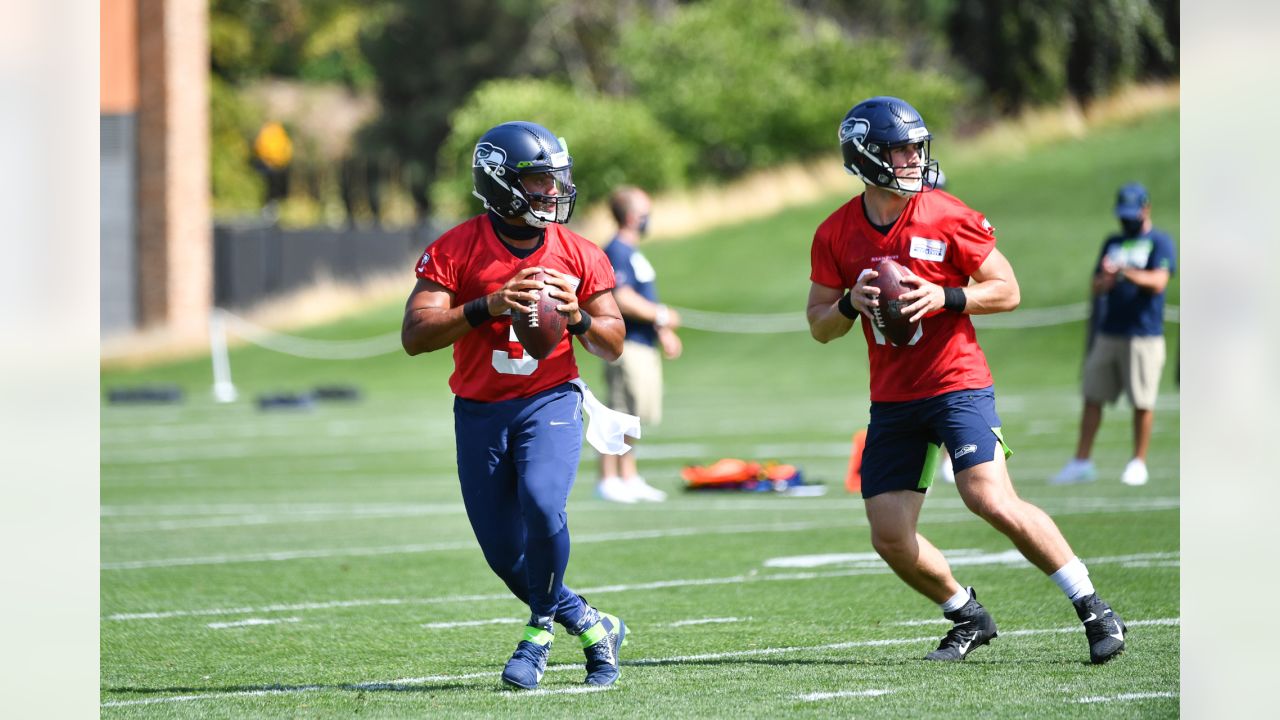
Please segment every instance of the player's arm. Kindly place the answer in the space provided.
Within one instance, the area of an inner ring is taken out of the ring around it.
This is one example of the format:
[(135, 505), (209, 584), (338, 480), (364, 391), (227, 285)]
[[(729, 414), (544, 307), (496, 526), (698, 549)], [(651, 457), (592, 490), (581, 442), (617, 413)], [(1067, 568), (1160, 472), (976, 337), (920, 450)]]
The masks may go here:
[(616, 304), (623, 317), (639, 322), (650, 323), (659, 328), (665, 328), (677, 329), (680, 325), (680, 318), (677, 312), (665, 305), (648, 300), (633, 288), (628, 286), (614, 287), (613, 293)]
[(625, 330), (620, 311), (610, 290), (602, 290), (592, 295), (580, 304), (567, 279), (562, 273), (548, 268), (544, 270), (548, 276), (548, 294), (562, 302), (556, 309), (567, 314), (571, 332), (585, 322), (587, 326), (585, 332), (576, 333), (585, 348), (591, 353), (608, 361), (616, 360), (621, 355)]
[(1120, 268), (1117, 274), (1142, 289), (1151, 293), (1156, 294), (1163, 292), (1167, 286), (1170, 276), (1169, 269), (1152, 269)]
[(913, 274), (903, 279), (903, 283), (913, 286), (911, 290), (903, 294), (900, 299), (906, 304), (901, 313), (909, 318), (911, 322), (916, 322), (933, 312), (948, 308), (947, 301), (948, 293), (954, 297), (952, 308), (968, 314), (988, 314), (1012, 311), (1020, 304), (1020, 291), (1012, 266), (998, 249), (994, 248), (972, 276), (973, 283), (961, 288), (944, 288)]
[(410, 356), (450, 346), (473, 327), (500, 315), (511, 309), (518, 309), (534, 300), (532, 290), (543, 285), (525, 278), (541, 269), (534, 267), (521, 270), (497, 291), (458, 307), (453, 307), (454, 292), (429, 279), (419, 278), (407, 301), (402, 326), (402, 346)]
[[(812, 283), (807, 304), (806, 313), (812, 337), (823, 344), (847, 334), (854, 324), (854, 318), (850, 317), (839, 307), (846, 293), (841, 289), (829, 287), (818, 283)], [(866, 284), (878, 275), (875, 271), (867, 270), (858, 279), (854, 287), (849, 294), (849, 307), (855, 313), (861, 313), (870, 317), (872, 310), (878, 303), (877, 297), (879, 289)]]

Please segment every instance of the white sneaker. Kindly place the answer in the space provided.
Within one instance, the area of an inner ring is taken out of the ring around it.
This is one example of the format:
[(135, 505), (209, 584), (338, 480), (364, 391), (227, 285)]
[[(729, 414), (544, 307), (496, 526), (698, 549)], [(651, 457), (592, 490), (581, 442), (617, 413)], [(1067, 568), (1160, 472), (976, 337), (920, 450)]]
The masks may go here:
[(1092, 461), (1073, 458), (1054, 476), (1049, 479), (1049, 484), (1070, 484), (1095, 481), (1097, 473)]
[(632, 494), (629, 484), (625, 482), (619, 477), (613, 476), (602, 479), (596, 486), (596, 494), (600, 499), (611, 502), (630, 504), (636, 503), (638, 499)]
[(640, 476), (636, 476), (623, 482), (632, 497), (639, 500), (649, 502), (664, 502), (667, 498), (667, 493), (651, 486)]
[(1147, 468), (1144, 461), (1135, 457), (1129, 461), (1124, 470), (1121, 476), (1121, 481), (1125, 484), (1131, 486), (1140, 486), (1146, 484), (1149, 476)]

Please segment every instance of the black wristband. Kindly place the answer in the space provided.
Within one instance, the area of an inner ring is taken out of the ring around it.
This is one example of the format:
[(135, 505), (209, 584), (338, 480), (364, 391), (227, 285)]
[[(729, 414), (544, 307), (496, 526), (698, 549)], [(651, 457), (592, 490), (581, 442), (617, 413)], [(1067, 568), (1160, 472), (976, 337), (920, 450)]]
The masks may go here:
[(592, 321), (592, 317), (587, 313), (580, 310), (581, 319), (577, 324), (568, 324), (567, 329), (570, 334), (580, 336), (587, 332), (591, 325)]
[(967, 298), (962, 288), (958, 287), (944, 287), (944, 309), (956, 312), (963, 312), (967, 304)]
[(472, 327), (476, 327), (489, 320), (492, 319), (488, 309), (487, 298), (483, 296), (467, 302), (463, 305), (464, 315), (468, 322)]
[(858, 318), (858, 313), (852, 304), (851, 296), (851, 292), (847, 292), (844, 296), (841, 297), (837, 304), (837, 308), (841, 314), (849, 319), (854, 320)]

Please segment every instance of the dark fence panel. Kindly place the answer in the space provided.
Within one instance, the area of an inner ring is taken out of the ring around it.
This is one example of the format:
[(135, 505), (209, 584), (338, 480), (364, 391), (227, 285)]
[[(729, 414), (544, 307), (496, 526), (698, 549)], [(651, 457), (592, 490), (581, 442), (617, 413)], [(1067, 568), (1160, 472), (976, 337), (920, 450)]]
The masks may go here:
[(138, 285), (136, 216), (137, 210), (136, 117), (132, 114), (102, 114), (100, 118), (100, 330), (105, 333), (132, 330), (138, 321)]
[(355, 282), (402, 270), (408, 283), (418, 254), (440, 234), (430, 227), (401, 230), (316, 228), (299, 230), (283, 230), (273, 225), (235, 225), (217, 224), (214, 230), (214, 301), (216, 306), (232, 309), (245, 309), (269, 298), (303, 288), (323, 279), (345, 282)]

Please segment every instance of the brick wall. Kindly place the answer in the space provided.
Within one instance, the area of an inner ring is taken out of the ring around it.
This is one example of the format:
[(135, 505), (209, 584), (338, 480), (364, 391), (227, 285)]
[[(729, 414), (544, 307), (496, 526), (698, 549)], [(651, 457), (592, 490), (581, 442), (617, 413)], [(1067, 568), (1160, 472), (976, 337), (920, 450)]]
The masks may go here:
[(208, 92), (208, 4), (199, 0), (138, 0), (139, 100), (137, 135), (138, 159), (138, 221), (139, 321), (146, 327), (162, 326), (182, 335), (205, 331), (212, 298), (212, 245), (209, 187)]

